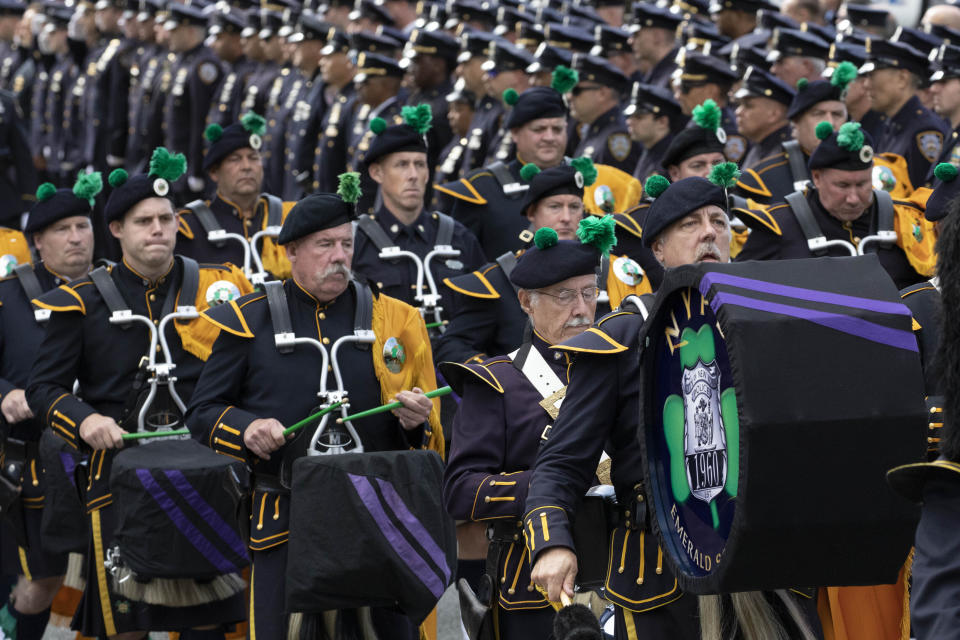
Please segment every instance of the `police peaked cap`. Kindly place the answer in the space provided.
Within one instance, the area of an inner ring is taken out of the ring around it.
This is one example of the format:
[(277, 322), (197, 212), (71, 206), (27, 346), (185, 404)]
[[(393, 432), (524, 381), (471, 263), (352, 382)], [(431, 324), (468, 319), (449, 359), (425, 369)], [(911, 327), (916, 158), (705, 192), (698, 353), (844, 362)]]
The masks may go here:
[(310, 13), (305, 12), (301, 14), (295, 30), (288, 38), (288, 42), (293, 43), (297, 43), (307, 41), (325, 41), (331, 25), (323, 21), (318, 17)]
[(930, 74), (930, 64), (928, 58), (915, 48), (903, 42), (893, 42), (881, 39), (869, 38), (866, 41), (866, 48), (868, 55), (868, 61), (860, 69), (860, 73), (869, 73), (875, 70), (891, 68), (898, 69), (905, 69), (927, 81)]
[(934, 62), (938, 69), (930, 76), (930, 82), (940, 82), (952, 78), (960, 78), (960, 46), (943, 44), (937, 52)]
[(64, 5), (57, 3), (52, 3), (44, 6), (43, 12), (49, 23), (58, 29), (67, 27), (73, 15), (73, 9)]
[(356, 65), (357, 73), (352, 81), (356, 84), (360, 84), (369, 78), (386, 77), (402, 78), (405, 74), (402, 68), (394, 59), (387, 56), (374, 53), (362, 52), (357, 57)]
[(729, 59), (736, 73), (740, 74), (744, 74), (749, 67), (754, 67), (769, 72), (772, 65), (766, 58), (767, 52), (763, 49), (753, 46), (747, 46), (741, 47), (734, 41), (729, 51)]
[(511, 110), (503, 126), (508, 130), (520, 127), (536, 119), (547, 118), (568, 117), (568, 110), (563, 98), (558, 92), (550, 87), (540, 87), (530, 88), (521, 93)]
[(491, 42), (494, 40), (494, 36), (486, 32), (474, 30), (470, 30), (462, 34), (460, 43), (461, 47), (457, 59), (458, 63), (464, 63), (475, 57), (479, 57), (486, 58), (489, 52)]
[(665, 116), (669, 119), (672, 129), (678, 129), (686, 124), (686, 118), (683, 114), (681, 105), (676, 101), (672, 91), (663, 87), (636, 82), (633, 86), (630, 103), (624, 110), (624, 115), (628, 117), (638, 113), (650, 113), (657, 117)]
[(861, 128), (860, 132), (863, 136), (863, 145), (858, 149), (852, 150), (842, 147), (838, 144), (838, 136), (842, 133), (840, 129), (836, 130), (827, 138), (821, 141), (812, 154), (808, 162), (809, 170), (828, 168), (850, 171), (858, 171), (873, 168), (874, 142), (869, 132)]
[(813, 34), (817, 36), (827, 43), (831, 43), (836, 40), (837, 34), (835, 27), (832, 25), (823, 25), (805, 22), (800, 25), (801, 31), (805, 31)]
[(207, 15), (201, 10), (189, 5), (183, 5), (176, 2), (170, 2), (168, 5), (168, 16), (166, 21), (163, 26), (165, 30), (171, 30), (181, 25), (206, 26), (207, 22)]
[(208, 34), (213, 36), (223, 33), (241, 35), (247, 25), (247, 18), (245, 14), (237, 10), (216, 10), (210, 16), (210, 25), (208, 29)]
[(774, 32), (774, 42), (771, 46), (771, 50), (767, 57), (768, 61), (773, 62), (785, 57), (808, 57), (820, 59), (825, 59), (829, 52), (829, 44), (816, 35), (802, 30), (778, 28)]
[(633, 4), (633, 24), (630, 29), (637, 31), (646, 28), (658, 28), (668, 30), (674, 32), (683, 20), (682, 16), (673, 12), (666, 8), (659, 7), (651, 3), (641, 2), (637, 2)]
[(740, 78), (729, 63), (729, 62), (709, 55), (694, 53), (696, 54), (685, 54), (678, 68), (673, 74), (684, 84), (695, 85), (716, 84), (726, 86), (731, 85)]
[(715, 205), (726, 212), (727, 206), (727, 194), (723, 188), (702, 177), (689, 177), (670, 184), (650, 205), (643, 230), (642, 241), (646, 247), (650, 247), (659, 235), (672, 224), (704, 206)]
[(754, 13), (761, 10), (774, 12), (778, 11), (778, 7), (768, 0), (714, 0), (711, 4), (709, 9), (711, 13), (718, 13), (724, 11), (733, 10), (745, 12)]
[(25, 12), (28, 5), (20, 0), (0, 0), (0, 15), (19, 15)]
[(577, 178), (578, 170), (566, 163), (543, 170), (536, 174), (529, 183), (529, 187), (519, 209), (521, 215), (525, 215), (528, 208), (545, 198), (558, 195), (575, 195), (582, 198), (584, 189), (582, 179), (579, 183)]
[(584, 29), (557, 23), (548, 23), (544, 30), (544, 40), (548, 45), (570, 50), (575, 52), (586, 53), (590, 52), (594, 45), (594, 37), (592, 33)]
[(531, 54), (523, 49), (515, 46), (505, 39), (496, 39), (490, 45), (488, 60), (482, 64), (482, 68), (486, 71), (497, 70), (498, 72), (514, 70), (524, 70), (533, 62), (533, 58)]
[[(328, 56), (337, 53), (348, 53), (352, 48), (350, 36), (342, 30), (334, 26), (330, 26), (327, 31), (325, 39), (325, 44), (320, 53), (324, 56)], [(397, 46), (394, 51), (398, 48)]]
[(886, 27), (889, 16), (889, 12), (882, 8), (869, 6), (865, 4), (846, 4), (847, 13), (846, 20), (850, 22), (852, 26), (859, 27)]
[(526, 74), (533, 74), (541, 72), (551, 72), (559, 66), (570, 66), (572, 61), (572, 52), (562, 48), (549, 45), (545, 42), (539, 45), (534, 54), (535, 58), (534, 62), (526, 68)]
[(56, 190), (52, 196), (44, 200), (38, 199), (30, 209), (24, 231), (28, 235), (40, 232), (50, 225), (58, 221), (69, 217), (78, 216), (92, 217), (92, 208), (88, 200), (77, 197), (72, 189), (62, 188)]
[(960, 45), (960, 31), (952, 28), (946, 25), (931, 24), (923, 25), (929, 34), (939, 39), (943, 44)]
[(929, 57), (932, 51), (937, 50), (942, 43), (941, 39), (931, 34), (921, 30), (907, 27), (899, 26), (890, 41), (900, 42), (913, 47), (925, 55)]
[(595, 46), (591, 49), (590, 53), (594, 55), (604, 56), (613, 53), (633, 53), (630, 42), (631, 33), (623, 29), (605, 24), (597, 24), (594, 30), (594, 38)]
[(617, 67), (605, 59), (597, 56), (582, 54), (574, 54), (571, 66), (579, 73), (579, 82), (594, 82), (601, 85), (613, 88), (616, 92), (621, 93), (627, 89), (629, 81), (626, 75)]
[(318, 193), (309, 195), (298, 201), (286, 216), (277, 240), (278, 245), (285, 245), (315, 232), (331, 228), (352, 222), (355, 217), (355, 206), (342, 200), (339, 195), (330, 193)]
[(427, 30), (415, 29), (412, 33), (406, 48), (405, 57), (412, 58), (421, 55), (435, 56), (444, 59), (451, 67), (455, 66), (461, 43), (455, 38), (440, 30)]
[[(403, 43), (388, 35), (367, 31), (361, 31), (346, 35), (349, 41), (349, 47), (359, 52), (374, 53), (394, 58), (403, 47)], [(325, 48), (323, 53), (327, 53)]]
[(742, 87), (736, 92), (735, 96), (738, 100), (747, 97), (759, 97), (769, 99), (789, 107), (794, 100), (795, 92), (791, 87), (777, 77), (762, 69), (749, 67), (744, 75)]
[(243, 123), (237, 122), (229, 125), (222, 130), (222, 135), (210, 144), (203, 161), (202, 170), (206, 172), (218, 165), (222, 160), (238, 149), (249, 148), (259, 151), (262, 144), (262, 139), (257, 133), (253, 133), (244, 128)]
[(559, 240), (553, 245), (543, 249), (535, 245), (531, 247), (522, 254), (510, 275), (510, 280), (516, 287), (531, 290), (544, 288), (576, 276), (591, 275), (595, 274), (600, 260), (600, 253), (595, 247), (582, 243), (578, 240)]
[(823, 73), (824, 77), (830, 78), (838, 65), (842, 62), (846, 61), (851, 63), (859, 69), (864, 65), (867, 60), (867, 53), (865, 47), (848, 40), (833, 43), (830, 48), (826, 67)]

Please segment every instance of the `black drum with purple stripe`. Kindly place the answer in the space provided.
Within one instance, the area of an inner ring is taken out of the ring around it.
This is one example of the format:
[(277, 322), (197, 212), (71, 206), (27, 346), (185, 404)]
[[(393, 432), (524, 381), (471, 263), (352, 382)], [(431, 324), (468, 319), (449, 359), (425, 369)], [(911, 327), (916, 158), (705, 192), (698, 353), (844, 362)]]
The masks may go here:
[(910, 313), (874, 255), (866, 257), (691, 265), (668, 271), (643, 335), (641, 429), (647, 484), (654, 512), (654, 528), (683, 589), (697, 594), (804, 587), (894, 583), (911, 547), (919, 510), (892, 492), (884, 480), (888, 468), (925, 459), (926, 420), (921, 367)]

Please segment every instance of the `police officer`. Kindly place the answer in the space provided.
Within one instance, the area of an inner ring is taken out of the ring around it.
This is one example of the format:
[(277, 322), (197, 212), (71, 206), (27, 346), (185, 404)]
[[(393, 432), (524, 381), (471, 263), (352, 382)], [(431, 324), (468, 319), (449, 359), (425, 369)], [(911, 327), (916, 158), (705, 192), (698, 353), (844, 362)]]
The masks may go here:
[(631, 95), (631, 103), (624, 110), (632, 139), (644, 147), (633, 176), (642, 181), (652, 174), (660, 171), (663, 156), (677, 133), (682, 131), (686, 125), (687, 119), (682, 113), (679, 103), (674, 98), (672, 92), (665, 88), (635, 83)]
[(682, 16), (665, 8), (646, 3), (634, 3), (633, 8), (633, 36), (632, 45), (643, 75), (641, 79), (645, 84), (666, 88), (670, 88), (672, 74), (677, 68), (676, 60), (678, 49), (675, 33), (682, 21)]
[(405, 57), (401, 64), (408, 72), (413, 89), (405, 102), (409, 105), (429, 104), (433, 114), (433, 125), (428, 133), (428, 163), (432, 175), (437, 163), (441, 152), (454, 136), (446, 117), (448, 105), (446, 97), (452, 89), (451, 74), (454, 69), (459, 51), (459, 43), (456, 39), (441, 31), (414, 29), (406, 47)]
[[(451, 140), (438, 156), (438, 164), (434, 173), (434, 179), (436, 183), (443, 184), (458, 179), (462, 172), (464, 156), (470, 142), (470, 134), (469, 127), (475, 113), (475, 108), (478, 102), (476, 95), (465, 87), (465, 83), (461, 77), (456, 83), (453, 90), (446, 97), (448, 105), (447, 112), (447, 119), (453, 135)], [(434, 193), (433, 203), (436, 208), (439, 194)]]
[[(83, 635), (104, 637), (132, 631), (181, 630), (185, 637), (217, 637), (209, 632), (190, 631), (192, 627), (236, 622), (244, 618), (242, 595), (194, 607), (167, 607), (128, 600), (116, 592), (104, 566), (105, 550), (113, 546), (115, 517), (109, 486), (110, 469), (117, 449), (123, 446), (122, 435), (136, 426), (140, 388), (132, 383), (150, 346), (149, 333), (142, 328), (124, 328), (108, 321), (113, 311), (123, 307), (158, 324), (184, 292), (188, 272), (197, 277), (193, 303), (200, 309), (207, 309), (211, 290), (225, 286), (237, 296), (252, 289), (236, 268), (198, 265), (173, 254), (178, 219), (168, 196), (171, 182), (184, 173), (183, 156), (172, 157), (166, 149), (158, 149), (151, 160), (151, 173), (130, 177), (120, 168), (109, 176), (113, 189), (105, 210), (111, 233), (118, 238), (123, 251), (122, 262), (109, 270), (101, 270), (45, 294), (35, 302), (52, 313), (32, 371), (26, 396), (31, 410), (57, 435), (76, 448), (92, 452), (87, 483), (79, 482), (89, 520), (89, 543), (85, 576), (86, 590), (73, 623)], [(177, 373), (177, 391), (187, 400), (197, 379), (210, 338), (196, 331), (203, 321), (199, 319), (168, 329), (166, 335)], [(77, 380), (83, 389), (83, 400), (72, 393)]]
[(828, 44), (814, 34), (800, 29), (776, 28), (770, 46), (771, 51), (767, 55), (767, 61), (772, 63), (770, 71), (789, 87), (796, 87), (799, 80), (804, 77), (809, 83), (819, 79), (824, 69), (828, 55)]
[(241, 112), (252, 111), (266, 114), (270, 105), (271, 91), (276, 78), (281, 72), (281, 40), (277, 33), (282, 24), (282, 14), (267, 8), (252, 11), (248, 16), (249, 26), (244, 29), (241, 35), (244, 39), (246, 55), (259, 62), (259, 68), (249, 79), (244, 91), (244, 96), (241, 106)]
[[(67, 7), (52, 6), (45, 9), (45, 20), (38, 38), (38, 49), (46, 55), (37, 74), (37, 82), (32, 94), (30, 146), (38, 160), (37, 167), (48, 174), (56, 184), (67, 184), (63, 165), (66, 151), (63, 147), (64, 130), (71, 122), (68, 98), (71, 94), (71, 90), (79, 75), (78, 60), (71, 54), (68, 43), (67, 28), (73, 13)], [(65, 169), (77, 169), (75, 165)]]
[[(485, 72), (490, 95), (500, 102), (507, 91), (511, 89), (521, 94), (530, 86), (531, 78), (525, 71), (534, 61), (533, 56), (528, 51), (512, 45), (506, 40), (498, 39), (492, 43), (488, 50), (488, 58), (481, 67)], [(486, 114), (483, 121), (470, 128), (483, 127), (486, 142), (486, 156), (480, 164), (485, 167), (494, 162), (509, 162), (516, 150), (516, 143), (513, 139), (507, 122), (509, 118), (504, 111)]]
[[(931, 84), (930, 90), (933, 98), (933, 110), (946, 121), (952, 130), (945, 140), (939, 161), (948, 162), (960, 167), (960, 67), (960, 47), (944, 43), (937, 52), (935, 62), (937, 69), (930, 78)], [(927, 182), (931, 181), (932, 175), (928, 175)]]
[[(462, 398), (454, 421), (452, 444), (444, 479), (444, 501), (448, 514), (462, 524), (458, 528), (461, 553), (468, 548), (484, 549), (490, 529), (490, 542), (486, 556), (487, 592), (492, 587), (494, 625), (501, 639), (549, 637), (555, 613), (546, 599), (535, 591), (519, 534), (529, 476), (544, 432), (555, 419), (572, 361), (567, 353), (558, 357), (551, 347), (582, 333), (594, 320), (597, 303), (597, 270), (601, 250), (609, 249), (573, 240), (558, 240), (557, 233), (545, 226), (536, 234), (535, 245), (522, 255), (510, 276), (521, 307), (533, 330), (515, 350), (475, 364), (441, 363), (440, 370)], [(613, 225), (613, 218), (582, 220), (581, 225)], [(466, 558), (459, 575), (478, 568)], [(474, 574), (471, 587), (477, 591), (480, 582)]]
[(580, 142), (573, 155), (590, 157), (595, 163), (613, 166), (631, 175), (634, 171), (641, 152), (639, 145), (635, 145), (630, 137), (620, 103), (628, 87), (627, 78), (618, 68), (605, 60), (596, 56), (575, 54), (573, 60), (573, 68), (579, 73), (579, 82), (570, 92), (571, 116), (581, 124)]
[(492, 34), (476, 31), (465, 31), (461, 38), (461, 49), (457, 59), (458, 65), (456, 71), (459, 78), (464, 84), (464, 90), (471, 92), (477, 97), (473, 115), (467, 127), (467, 135), (468, 141), (461, 160), (462, 174), (443, 180), (438, 177), (434, 182), (441, 184), (467, 174), (483, 165), (488, 152), (487, 147), (499, 128), (504, 106), (500, 96), (489, 91), (485, 79), (486, 73), (483, 66), (494, 38)]
[(83, 197), (76, 196), (71, 188), (58, 190), (47, 182), (39, 191), (37, 201), (30, 212), (26, 228), (39, 257), (37, 265), (25, 264), (16, 269), (13, 276), (0, 281), (0, 396), (6, 437), (27, 442), (25, 456), (18, 457), (9, 445), (6, 459), (16, 465), (23, 478), (7, 478), (22, 487), (20, 502), (12, 507), (19, 511), (20, 531), (15, 532), (11, 518), (4, 519), (0, 561), (5, 575), (20, 575), (17, 584), (5, 608), (5, 619), (14, 618), (14, 630), (2, 625), (4, 633), (28, 640), (38, 640), (43, 636), (53, 599), (62, 583), (67, 564), (65, 555), (44, 551), (40, 534), (41, 510), (35, 507), (43, 502), (45, 477), (39, 462), (37, 447), (43, 425), (27, 404), (25, 392), (31, 368), (42, 340), (47, 319), (30, 301), (49, 290), (83, 277), (90, 270), (93, 254), (90, 196), (94, 189), (80, 192)]
[(758, 23), (757, 17), (760, 11), (767, 12), (777, 12), (779, 7), (766, 0), (749, 0), (745, 1), (722, 0), (710, 3), (710, 13), (721, 34), (733, 40), (737, 39), (752, 33), (757, 29)]
[[(319, 353), (310, 345), (297, 346), (291, 353), (281, 353), (275, 341), (279, 309), (286, 309), (290, 333), (322, 342), (328, 350), (336, 339), (354, 332), (358, 308), (365, 308), (366, 328), (376, 335), (373, 345), (346, 346), (337, 353), (338, 367), (353, 410), (369, 409), (397, 398), (404, 407), (357, 422), (354, 426), (366, 452), (428, 447), (443, 453), (442, 434), (436, 405), (422, 393), (435, 387), (430, 346), (419, 312), (352, 279), (353, 229), (354, 207), (334, 194), (313, 194), (298, 202), (286, 219), (278, 242), (285, 247), (292, 269), (292, 277), (279, 286), (280, 300), (268, 303), (266, 294), (256, 293), (204, 316), (221, 330), (188, 409), (187, 422), (194, 436), (224, 455), (251, 461), (255, 468), (250, 541), (253, 563), (250, 591), (250, 637), (283, 638), (287, 631), (284, 599), (290, 496), (281, 484), (281, 467), (306, 454), (308, 435), (302, 432), (291, 443), (283, 434), (283, 428), (314, 412), (321, 375)], [(407, 618), (387, 608), (371, 609), (372, 623), (379, 637), (410, 639), (418, 637)], [(405, 360), (387, 359), (392, 349), (404, 350)]]
[(22, 113), (13, 93), (0, 89), (0, 139), (2, 146), (0, 153), (0, 195), (8, 205), (8, 210), (0, 219), (0, 225), (18, 230), (21, 226), (21, 213), (27, 208), (37, 177), (32, 160)]
[(609, 25), (598, 24), (593, 28), (595, 46), (589, 51), (592, 54), (606, 59), (619, 69), (629, 79), (633, 79), (639, 72), (639, 65), (631, 45), (631, 34), (627, 30)]
[[(789, 195), (784, 203), (771, 206), (767, 211), (757, 211), (754, 217), (742, 220), (753, 228), (737, 260), (802, 258), (818, 255), (853, 255), (863, 239), (883, 231), (892, 231), (894, 216), (902, 214), (906, 218), (923, 215), (913, 204), (892, 200), (887, 192), (873, 189), (872, 172), (874, 164), (872, 138), (860, 128), (859, 123), (847, 123), (834, 132), (829, 124), (818, 126), (817, 135), (823, 139), (808, 161), (812, 186)], [(922, 280), (902, 249), (890, 240), (883, 240), (866, 249), (876, 253), (891, 279), (902, 288)], [(823, 246), (822, 239), (844, 241), (844, 246)]]
[(210, 16), (208, 32), (211, 41), (211, 49), (221, 62), (224, 69), (224, 76), (213, 98), (206, 120), (206, 124), (215, 123), (225, 127), (239, 119), (242, 99), (251, 78), (257, 69), (257, 64), (247, 56), (244, 50), (242, 33), (247, 26), (246, 14), (227, 6), (216, 10)]
[(791, 138), (791, 127), (787, 118), (788, 109), (794, 98), (795, 93), (792, 88), (774, 76), (760, 69), (749, 67), (745, 73), (742, 86), (734, 95), (739, 102), (736, 111), (738, 132), (752, 143), (750, 150), (741, 162), (744, 168), (750, 168), (763, 159), (779, 151), (782, 143)]
[(128, 131), (125, 169), (135, 173), (145, 170), (151, 151), (163, 143), (164, 132), (163, 128), (164, 104), (173, 82), (173, 67), (176, 57), (168, 48), (169, 32), (162, 27), (165, 16), (160, 7), (151, 5), (148, 0), (138, 17), (146, 27), (153, 23), (155, 42), (145, 49), (136, 78), (132, 80), (129, 95)]
[(911, 182), (915, 187), (924, 184), (931, 167), (940, 158), (945, 137), (948, 133), (946, 125), (943, 121), (921, 104), (916, 94), (922, 83), (926, 82), (930, 75), (929, 62), (924, 56), (910, 45), (878, 39), (867, 39), (869, 61), (860, 68), (860, 73), (868, 75), (867, 85), (873, 109), (883, 114), (887, 118), (877, 139), (876, 150), (881, 153), (896, 153), (906, 160)]
[[(412, 306), (420, 308), (426, 321), (432, 323), (450, 319), (457, 309), (454, 293), (440, 284), (444, 279), (470, 272), (484, 264), (484, 255), (474, 235), (458, 222), (441, 212), (428, 213), (424, 207), (426, 188), (429, 179), (427, 123), (415, 118), (429, 113), (429, 104), (406, 108), (407, 123), (388, 127), (375, 136), (365, 156), (366, 171), (379, 188), (379, 199), (382, 203), (374, 214), (360, 216), (353, 265), (356, 272), (376, 284), (381, 291)], [(391, 249), (398, 249), (416, 254), (417, 262), (406, 257), (384, 258), (380, 254)], [(425, 259), (429, 253), (448, 246), (460, 253), (456, 256), (434, 256), (427, 266)], [(428, 267), (438, 290), (431, 290), (428, 279), (425, 286), (417, 272)], [(430, 301), (430, 296), (438, 294), (442, 299)], [(442, 312), (434, 313), (435, 306), (442, 306)]]
[(0, 5), (0, 88), (11, 91), (14, 74), (19, 66), (24, 60), (27, 52), (23, 45), (17, 43), (16, 31), (27, 5), (19, 0), (4, 0)]

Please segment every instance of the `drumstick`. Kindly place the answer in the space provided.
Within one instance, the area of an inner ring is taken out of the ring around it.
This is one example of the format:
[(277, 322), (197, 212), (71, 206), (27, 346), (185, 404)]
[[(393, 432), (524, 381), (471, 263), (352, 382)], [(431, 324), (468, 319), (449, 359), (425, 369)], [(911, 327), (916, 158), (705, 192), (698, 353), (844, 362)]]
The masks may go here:
[(188, 429), (180, 429), (178, 430), (156, 432), (145, 432), (125, 433), (121, 436), (123, 440), (129, 440), (144, 439), (158, 437), (164, 437), (186, 435), (190, 434)]
[(289, 435), (326, 414), (340, 407), (345, 401), (338, 401), (319, 411), (286, 428), (283, 432), (284, 437), (285, 436)]
[[(363, 411), (337, 419), (337, 423), (365, 418), (374, 415), (387, 412), (402, 406), (401, 402), (397, 401), (367, 410)], [(450, 386), (445, 386), (429, 392), (424, 395), (428, 398), (438, 397), (450, 394), (452, 390)]]
[(427, 323), (425, 325), (427, 329), (440, 327), (441, 326), (446, 326), (449, 322), (445, 320), (444, 321)]

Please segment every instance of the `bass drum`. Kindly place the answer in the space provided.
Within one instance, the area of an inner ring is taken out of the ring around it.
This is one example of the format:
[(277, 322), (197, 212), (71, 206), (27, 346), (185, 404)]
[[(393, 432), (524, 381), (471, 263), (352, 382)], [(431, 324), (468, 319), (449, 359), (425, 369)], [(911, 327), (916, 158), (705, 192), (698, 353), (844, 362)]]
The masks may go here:
[(668, 271), (642, 338), (641, 440), (656, 532), (683, 589), (698, 594), (805, 587), (893, 583), (910, 550), (920, 511), (892, 491), (884, 479), (888, 468), (925, 459), (926, 420), (921, 367), (910, 314), (875, 256), (686, 266)]

